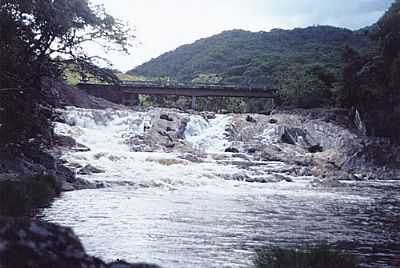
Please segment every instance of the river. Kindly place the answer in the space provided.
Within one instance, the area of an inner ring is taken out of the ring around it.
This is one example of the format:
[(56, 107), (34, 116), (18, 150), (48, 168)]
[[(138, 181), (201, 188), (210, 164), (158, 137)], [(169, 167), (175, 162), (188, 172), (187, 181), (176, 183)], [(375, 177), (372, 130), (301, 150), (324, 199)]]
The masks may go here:
[[(234, 115), (219, 115), (214, 119), (207, 120), (198, 115), (191, 115), (184, 137), (196, 148), (204, 149), (208, 156), (206, 160), (198, 163), (180, 159), (178, 152), (133, 152), (126, 142), (133, 135), (142, 135), (146, 127), (152, 124), (148, 112), (79, 109), (71, 107), (63, 111), (65, 123), (56, 123), (56, 131), (60, 134), (71, 136), (91, 151), (67, 151), (63, 157), (71, 166), (84, 166), (89, 164), (104, 171), (103, 173), (81, 176), (86, 179), (97, 182), (108, 187), (95, 189), (66, 192), (40, 215), (46, 220), (71, 227), (78, 235), (89, 253), (107, 260), (124, 259), (131, 262), (153, 262), (166, 268), (181, 267), (251, 267), (255, 249), (264, 245), (283, 246), (296, 246), (309, 243), (332, 243), (357, 255), (366, 267), (394, 267), (400, 255), (400, 181), (345, 181), (345, 187), (319, 187), (314, 185), (312, 177), (294, 177), (291, 182), (252, 183), (238, 180), (226, 180), (226, 176), (243, 172), (243, 168), (234, 164), (235, 156), (224, 151), (232, 142), (225, 138), (226, 127)], [(285, 167), (284, 163), (270, 162), (265, 164), (246, 167), (246, 173), (250, 176), (257, 177)], [(230, 158), (231, 162), (216, 160), (215, 155), (223, 155)]]

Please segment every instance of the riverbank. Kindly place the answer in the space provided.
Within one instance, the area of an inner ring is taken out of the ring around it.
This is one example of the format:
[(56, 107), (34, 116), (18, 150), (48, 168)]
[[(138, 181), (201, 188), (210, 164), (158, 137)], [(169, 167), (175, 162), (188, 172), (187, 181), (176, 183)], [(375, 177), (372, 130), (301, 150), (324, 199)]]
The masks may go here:
[[(396, 147), (388, 143), (385, 147), (379, 145), (380, 140), (367, 138), (358, 133), (346, 111), (340, 110), (277, 110), (268, 115), (250, 114), (227, 114), (223, 115), (158, 108), (132, 110), (121, 106), (85, 106), (80, 108), (60, 106), (56, 118), (56, 146), (33, 162), (23, 159), (23, 165), (12, 163), (28, 174), (33, 170), (53, 174), (64, 174), (60, 180), (63, 191), (82, 189), (89, 200), (80, 200), (81, 193), (64, 193), (61, 199), (42, 215), (48, 220), (77, 228), (82, 238), (88, 231), (82, 232), (82, 227), (69, 220), (87, 216), (80, 214), (88, 209), (88, 223), (95, 207), (101, 210), (101, 219), (106, 219), (108, 204), (129, 207), (132, 214), (140, 217), (142, 210), (132, 211), (132, 207), (144, 202), (143, 207), (149, 206), (146, 202), (160, 195), (168, 195), (167, 201), (161, 198), (158, 206), (148, 208), (156, 213), (180, 208), (186, 212), (185, 204), (194, 204), (193, 211), (206, 204), (204, 218), (212, 218), (225, 210), (224, 206), (245, 210), (237, 201), (250, 200), (255, 203), (271, 194), (294, 195), (284, 202), (285, 206), (293, 206), (293, 197), (300, 204), (315, 205), (316, 200), (297, 200), (299, 194), (340, 199), (340, 195), (331, 195), (331, 191), (344, 192), (343, 196), (347, 196), (352, 184), (360, 181), (369, 182), (398, 178)], [(247, 218), (245, 214), (238, 216), (234, 211), (225, 211), (227, 217)], [(117, 216), (111, 217), (121, 219), (123, 223), (128, 216), (113, 209)], [(286, 217), (301, 211), (301, 207), (295, 206)], [(217, 214), (208, 215), (211, 207), (217, 207)], [(256, 207), (254, 213), (270, 213)], [(138, 240), (144, 245), (133, 245), (133, 249), (147, 244), (144, 240)], [(8, 171), (12, 170), (12, 164), (3, 165)], [(121, 242), (127, 234), (119, 233)], [(231, 230), (230, 235), (236, 235), (237, 230)], [(230, 194), (219, 193), (220, 188)], [(104, 256), (101, 252), (95, 251), (97, 256)], [(201, 219), (195, 218), (196, 227)], [(351, 194), (344, 204), (353, 198)], [(266, 203), (278, 201), (273, 198)], [(162, 224), (175, 225), (167, 221)], [(203, 192), (209, 193), (205, 199)], [(174, 192), (180, 194), (178, 199)], [(236, 197), (232, 203), (231, 196)], [(120, 255), (116, 253), (114, 259)]]

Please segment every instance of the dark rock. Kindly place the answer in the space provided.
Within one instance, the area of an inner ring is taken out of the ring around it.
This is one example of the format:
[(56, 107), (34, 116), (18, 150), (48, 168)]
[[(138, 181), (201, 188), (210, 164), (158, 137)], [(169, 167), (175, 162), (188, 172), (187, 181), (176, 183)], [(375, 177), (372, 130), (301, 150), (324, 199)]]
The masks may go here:
[(77, 143), (75, 139), (71, 137), (62, 135), (57, 135), (54, 141), (56, 146), (71, 148), (76, 146), (76, 142)]
[(166, 146), (164, 147), (171, 149), (175, 148), (176, 144), (174, 143), (168, 143), (164, 145)]
[(323, 149), (321, 145), (317, 144), (316, 145), (310, 146), (308, 149), (308, 150), (310, 153), (314, 153), (323, 152)]
[(249, 122), (253, 123), (257, 123), (257, 120), (252, 117), (253, 116), (248, 115), (246, 118), (246, 121)]
[(40, 164), (34, 163), (28, 159), (22, 158), (16, 158), (14, 159), (0, 159), (0, 173), (19, 174), (17, 175), (26, 176), (31, 176), (39, 174), (46, 174), (47, 170), (44, 166)]
[(75, 172), (61, 163), (57, 163), (56, 166), (56, 174), (57, 178), (58, 178), (69, 183), (73, 183), (76, 179), (75, 176)]
[(2, 218), (0, 222), (0, 267), (11, 268), (39, 267), (76, 268), (139, 268), (159, 268), (155, 265), (145, 264), (130, 264), (125, 262), (119, 261), (108, 264), (95, 257), (88, 255), (79, 239), (70, 228), (63, 227), (50, 223), (35, 220)]
[(86, 146), (77, 142), (74, 138), (68, 136), (58, 135), (57, 135), (55, 139), (55, 145), (58, 146), (67, 148), (77, 152), (86, 152), (91, 151), (89, 150), (91, 149)]
[(257, 151), (257, 149), (253, 148), (249, 148), (247, 151), (248, 154), (255, 154)]
[(87, 175), (103, 173), (105, 172), (104, 170), (97, 168), (89, 164), (79, 170), (78, 174), (81, 175)]
[(76, 147), (72, 148), (74, 150), (72, 151), (81, 152), (87, 152), (91, 151), (91, 149), (87, 147), (86, 146), (79, 143), (78, 144), (77, 142)]
[(306, 136), (306, 132), (304, 130), (297, 128), (285, 128), (281, 138), (281, 142), (293, 145), (296, 145), (298, 141), (299, 137), (304, 137)]
[(202, 158), (194, 154), (189, 153), (185, 153), (187, 154), (179, 155), (178, 158), (182, 159), (187, 160), (194, 163), (202, 163), (205, 161)]
[(279, 180), (289, 182), (293, 182), (293, 179), (291, 177), (280, 174), (275, 174), (275, 177)]
[(174, 131), (171, 127), (167, 127), (166, 130), (167, 132), (171, 132)]
[(174, 121), (173, 118), (172, 119), (169, 115), (165, 114), (161, 114), (160, 117), (160, 119), (165, 120), (172, 122)]
[(176, 135), (178, 139), (185, 139), (185, 133), (188, 122), (188, 119), (182, 119), (178, 128), (176, 132)]
[(33, 162), (44, 166), (46, 169), (51, 170), (55, 170), (56, 166), (56, 161), (54, 157), (48, 153), (46, 152), (40, 151), (30, 152), (30, 158)]
[(34, 209), (48, 205), (50, 201), (60, 193), (61, 189), (61, 182), (53, 176), (44, 176), (26, 177), (7, 175), (1, 175), (0, 180), (0, 216), (29, 216)]
[(171, 143), (173, 140), (174, 139), (170, 136), (171, 135), (164, 131), (159, 130), (161, 131), (158, 131), (158, 134), (164, 137), (166, 137)]
[(113, 262), (109, 264), (109, 267), (112, 268), (160, 268), (160, 266), (155, 265), (151, 264), (139, 263), (134, 264), (130, 264), (124, 261), (119, 261)]
[(224, 136), (230, 139), (231, 140), (237, 140), (240, 135), (240, 129), (239, 131), (233, 123), (225, 128), (225, 131)]
[(283, 133), (281, 137), (281, 142), (293, 145), (299, 146), (306, 149), (310, 149), (318, 151), (318, 149), (322, 149), (322, 148), (308, 132), (308, 131), (303, 129), (297, 128), (284, 127), (282, 133)]
[(272, 124), (277, 124), (278, 122), (278, 120), (273, 118), (269, 120), (269, 123)]
[(225, 149), (225, 152), (230, 153), (239, 153), (240, 151), (236, 148), (232, 147), (228, 147), (230, 148)]
[(215, 113), (207, 113), (206, 118), (209, 120), (216, 119), (216, 117)]

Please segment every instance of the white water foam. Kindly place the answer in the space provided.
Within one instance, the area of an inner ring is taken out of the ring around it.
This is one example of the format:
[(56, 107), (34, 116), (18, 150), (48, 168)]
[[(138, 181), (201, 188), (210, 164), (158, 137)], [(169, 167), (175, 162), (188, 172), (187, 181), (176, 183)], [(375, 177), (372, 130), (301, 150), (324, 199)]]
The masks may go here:
[[(244, 170), (232, 165), (217, 162), (195, 163), (180, 160), (176, 154), (136, 152), (131, 152), (126, 142), (130, 137), (143, 134), (144, 125), (151, 124), (151, 112), (143, 113), (111, 110), (103, 111), (73, 108), (63, 111), (66, 123), (56, 125), (57, 134), (69, 135), (91, 149), (87, 152), (66, 152), (64, 157), (70, 164), (91, 165), (103, 169), (105, 173), (86, 176), (89, 180), (127, 182), (127, 186), (123, 185), (108, 188), (68, 192), (42, 213), (44, 219), (72, 227), (81, 238), (88, 252), (109, 261), (121, 258), (131, 261), (142, 261), (158, 263), (164, 267), (251, 267), (255, 248), (266, 244), (290, 244), (320, 241), (359, 241), (368, 246), (377, 241), (381, 246), (390, 235), (397, 239), (398, 233), (390, 233), (390, 225), (386, 226), (379, 213), (371, 218), (371, 214), (385, 210), (391, 213), (389, 206), (383, 206), (379, 203), (386, 191), (378, 192), (373, 188), (369, 191), (349, 186), (336, 191), (332, 189), (315, 189), (305, 180), (265, 184), (225, 181), (222, 176), (239, 173), (258, 174), (268, 173), (272, 169), (280, 169), (283, 163), (273, 162), (263, 166), (248, 167)], [(229, 144), (224, 135), (225, 129), (231, 122), (231, 116), (221, 116), (209, 121), (193, 114), (186, 130), (186, 138), (198, 148), (210, 152), (222, 152)], [(160, 160), (183, 161), (169, 166), (161, 164)], [(266, 143), (270, 142), (270, 134), (265, 131)], [(385, 231), (376, 233), (376, 225)], [(398, 189), (394, 196), (397, 201)]]
[[(139, 187), (163, 187), (174, 188), (180, 186), (197, 186), (212, 183), (219, 183), (221, 174), (231, 174), (239, 172), (238, 168), (228, 165), (219, 165), (215, 162), (199, 163), (195, 164), (188, 161), (178, 159), (177, 154), (158, 152), (131, 152), (127, 142), (131, 136), (143, 135), (144, 125), (151, 126), (151, 116), (147, 113), (128, 111), (79, 109), (73, 106), (62, 112), (66, 123), (56, 123), (56, 134), (71, 136), (79, 143), (89, 148), (88, 152), (68, 152), (62, 157), (72, 166), (82, 166), (91, 165), (104, 171), (104, 173), (84, 177), (90, 180), (110, 182), (128, 182)], [(220, 116), (208, 122), (200, 116), (192, 115), (185, 134), (188, 140), (197, 148), (209, 151), (222, 151), (228, 143), (223, 135), (225, 127), (231, 118)], [(162, 164), (176, 160), (176, 164)]]
[(226, 139), (226, 127), (230, 124), (232, 120), (231, 116), (217, 115), (215, 119), (207, 120), (200, 116), (192, 115), (186, 129), (185, 134), (186, 139), (193, 144), (196, 149), (202, 149), (209, 153), (214, 153), (223, 152), (225, 148), (229, 147), (231, 143)]

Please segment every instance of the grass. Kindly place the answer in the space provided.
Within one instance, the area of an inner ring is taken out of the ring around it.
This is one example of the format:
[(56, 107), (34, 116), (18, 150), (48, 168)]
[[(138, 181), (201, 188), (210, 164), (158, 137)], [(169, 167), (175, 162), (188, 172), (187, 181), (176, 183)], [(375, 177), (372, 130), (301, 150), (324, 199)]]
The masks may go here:
[(61, 186), (57, 179), (51, 176), (37, 176), (33, 177), (29, 177), (25, 178), (17, 177), (1, 178), (0, 183), (0, 216), (16, 217), (23, 216), (30, 216), (36, 208), (43, 207), (49, 204), (53, 198), (60, 194)]
[(254, 261), (254, 266), (257, 268), (354, 268), (358, 267), (355, 258), (352, 256), (343, 252), (332, 249), (325, 245), (309, 247), (302, 249), (269, 248), (263, 248), (256, 251), (256, 257)]

